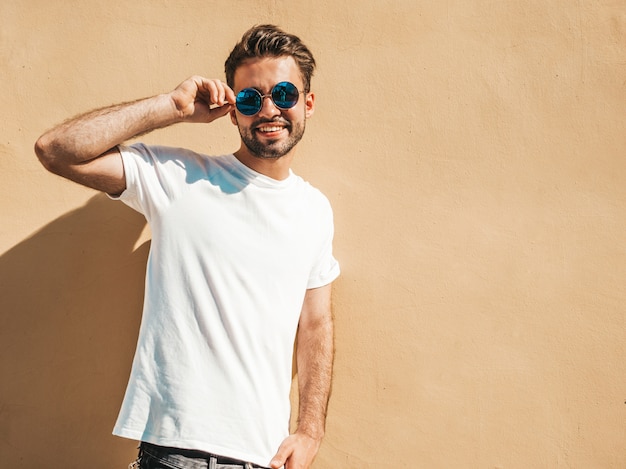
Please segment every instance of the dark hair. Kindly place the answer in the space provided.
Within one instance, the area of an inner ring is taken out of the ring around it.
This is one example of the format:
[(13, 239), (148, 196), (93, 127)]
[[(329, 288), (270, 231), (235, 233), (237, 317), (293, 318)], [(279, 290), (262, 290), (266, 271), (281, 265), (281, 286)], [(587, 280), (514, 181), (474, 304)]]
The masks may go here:
[(297, 36), (285, 32), (276, 26), (267, 24), (254, 26), (246, 32), (231, 52), (225, 63), (225, 71), (227, 84), (233, 88), (235, 71), (247, 60), (252, 58), (292, 56), (300, 70), (306, 93), (310, 91), (311, 78), (316, 64), (311, 52)]

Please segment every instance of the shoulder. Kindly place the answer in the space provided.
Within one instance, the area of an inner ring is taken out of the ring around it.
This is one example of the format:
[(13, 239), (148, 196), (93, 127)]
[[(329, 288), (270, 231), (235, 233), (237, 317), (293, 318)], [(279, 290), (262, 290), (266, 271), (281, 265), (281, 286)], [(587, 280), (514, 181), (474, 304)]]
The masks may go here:
[(299, 176), (294, 175), (297, 180), (296, 184), (301, 195), (307, 205), (307, 212), (312, 215), (315, 214), (324, 218), (332, 218), (333, 215), (330, 201), (326, 195), (319, 189)]
[(323, 205), (330, 207), (330, 202), (326, 195), (319, 189), (308, 181), (299, 176), (295, 174), (292, 174), (292, 177), (294, 177), (298, 186), (308, 198), (317, 203)]
[(207, 157), (191, 150), (183, 148), (155, 145), (150, 145), (143, 143), (136, 143), (131, 145), (118, 147), (123, 156), (140, 158), (146, 161), (150, 161), (158, 163), (165, 163), (171, 161), (196, 161)]
[(119, 149), (126, 164), (133, 164), (146, 170), (153, 170), (159, 172), (176, 173), (185, 174), (192, 180), (204, 177), (209, 173), (220, 169), (227, 165), (227, 160), (223, 157), (211, 156), (204, 154), (185, 148), (154, 145), (148, 145), (144, 143), (136, 143), (128, 146), (120, 146)]

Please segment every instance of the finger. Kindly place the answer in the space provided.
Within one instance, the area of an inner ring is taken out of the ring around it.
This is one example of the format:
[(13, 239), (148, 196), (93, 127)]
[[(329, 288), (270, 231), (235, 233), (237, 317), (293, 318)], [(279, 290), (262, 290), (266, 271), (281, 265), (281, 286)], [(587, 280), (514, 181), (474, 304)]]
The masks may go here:
[(206, 102), (209, 106), (213, 105), (222, 106), (226, 104), (226, 103), (235, 104), (236, 100), (235, 94), (227, 84), (217, 79), (209, 79), (199, 76), (194, 76), (193, 78), (195, 82), (197, 91), (197, 97)]
[(220, 93), (218, 85), (215, 80), (211, 80), (207, 82), (207, 87), (209, 91), (209, 94), (210, 104), (216, 104), (220, 107), (223, 103), (224, 102), (220, 100)]
[(272, 469), (279, 469), (283, 467), (286, 461), (284, 461), (275, 458), (271, 460), (270, 467)]
[(221, 106), (227, 103), (235, 104), (236, 100), (236, 97), (234, 92), (226, 83), (219, 80), (213, 80), (212, 84), (215, 88), (216, 92), (215, 97), (215, 103)]
[(197, 89), (197, 97), (207, 103), (208, 106), (212, 106), (210, 105), (215, 104), (221, 105), (218, 101), (218, 96), (219, 94), (214, 80), (207, 79), (203, 77), (195, 76), (195, 81)]
[(218, 119), (225, 116), (234, 109), (234, 105), (227, 103), (223, 105), (211, 108), (210, 113), (211, 122), (212, 120)]
[(283, 444), (279, 448), (278, 452), (276, 454), (272, 459), (270, 463), (270, 469), (279, 469), (284, 466), (292, 451), (292, 450)]
[[(212, 84), (216, 93), (213, 96), (215, 104), (222, 106), (227, 103), (234, 103), (234, 94), (227, 85), (223, 82), (219, 80), (213, 80)], [(229, 96), (226, 95), (229, 94)]]
[(233, 90), (226, 84), (224, 84), (225, 98), (226, 102), (230, 103), (231, 104), (235, 104), (236, 102), (236, 96)]
[(225, 96), (224, 85), (220, 80), (215, 80), (212, 82), (213, 88), (213, 95), (212, 93), (213, 102), (219, 106), (223, 106), (225, 103)]

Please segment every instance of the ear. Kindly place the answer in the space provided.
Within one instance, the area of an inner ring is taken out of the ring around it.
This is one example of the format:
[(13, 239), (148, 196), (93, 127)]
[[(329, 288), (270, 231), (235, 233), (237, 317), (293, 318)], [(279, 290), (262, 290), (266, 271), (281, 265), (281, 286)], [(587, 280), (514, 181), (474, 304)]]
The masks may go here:
[(310, 92), (306, 94), (305, 109), (305, 114), (306, 118), (310, 118), (313, 115), (314, 111), (314, 107), (315, 97), (314, 93)]
[(236, 111), (234, 110), (230, 112), (230, 118), (233, 125), (237, 126), (238, 124), (236, 115)]

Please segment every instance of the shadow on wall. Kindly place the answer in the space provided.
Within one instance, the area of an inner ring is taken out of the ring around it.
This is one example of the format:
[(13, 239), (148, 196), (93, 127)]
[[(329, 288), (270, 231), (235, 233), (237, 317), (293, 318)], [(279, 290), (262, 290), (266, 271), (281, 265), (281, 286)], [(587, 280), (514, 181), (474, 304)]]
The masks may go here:
[(145, 268), (149, 242), (133, 249), (145, 225), (144, 218), (121, 203), (112, 201), (102, 194), (94, 197), (84, 206), (57, 219), (0, 257), (0, 467), (25, 468), (45, 467), (92, 468), (126, 467), (136, 454), (136, 443), (115, 437), (111, 433), (126, 386), (140, 322)]

